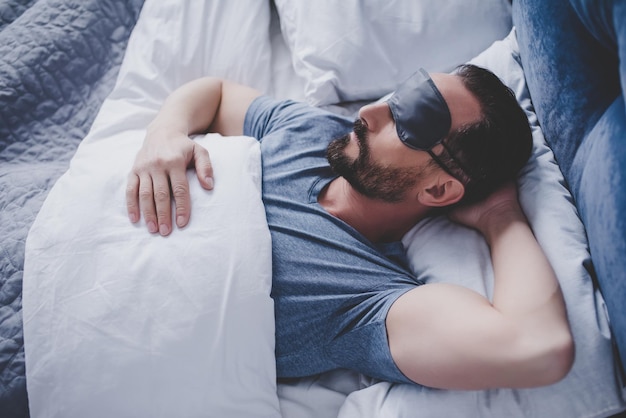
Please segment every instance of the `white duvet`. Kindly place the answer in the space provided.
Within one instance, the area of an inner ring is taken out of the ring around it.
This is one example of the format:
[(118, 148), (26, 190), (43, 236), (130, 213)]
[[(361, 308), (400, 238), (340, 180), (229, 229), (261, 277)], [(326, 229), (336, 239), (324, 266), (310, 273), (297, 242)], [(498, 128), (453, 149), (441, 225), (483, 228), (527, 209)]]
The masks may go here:
[[(532, 111), (516, 50), (515, 33), (487, 49), (475, 62), (491, 69), (513, 88), (533, 124), (535, 151), (520, 180), (520, 198), (536, 235), (552, 263), (563, 288), (577, 346), (577, 358), (571, 373), (556, 385), (531, 390), (445, 391), (374, 381), (352, 372), (340, 371), (275, 384), (273, 304), (271, 298), (271, 245), (260, 193), (261, 177), (259, 146), (253, 138), (223, 138), (215, 134), (195, 138), (210, 151), (215, 171), (215, 191), (202, 190), (193, 173), (189, 173), (193, 202), (191, 223), (183, 230), (176, 230), (167, 238), (150, 235), (143, 224), (133, 225), (127, 220), (124, 199), (125, 180), (148, 124), (169, 92), (186, 81), (205, 75), (223, 76), (273, 94), (316, 102), (325, 88), (340, 97), (352, 97), (353, 91), (344, 92), (343, 75), (320, 80), (328, 60), (315, 60), (315, 71), (294, 73), (304, 67), (319, 38), (310, 31), (301, 33), (285, 19), (279, 29), (267, 2), (257, 0), (211, 1), (147, 0), (132, 34), (116, 87), (103, 106), (90, 133), (78, 149), (69, 169), (50, 193), (27, 239), (23, 302), (27, 382), (31, 417), (316, 417), (601, 417), (625, 409), (621, 385), (616, 375), (608, 323), (601, 296), (596, 292), (587, 269), (590, 261), (584, 231), (550, 150), (546, 147)], [(420, 223), (403, 239), (414, 271), (428, 280), (458, 282), (489, 296), (492, 284), (488, 250), (479, 235), (439, 217)], [(436, 53), (437, 25), (427, 18), (436, 8), (444, 30), (446, 16), (471, 18), (468, 13), (495, 13), (493, 28), (481, 19), (480, 51), (510, 31), (510, 21), (500, 21), (509, 6), (506, 0), (465, 0), (462, 8), (452, 0), (385, 0), (395, 20), (398, 10), (416, 22), (409, 36), (429, 36), (427, 53)], [(340, 33), (368, 22), (358, 0), (344, 0), (345, 15), (329, 13), (334, 1), (319, 0), (313, 10), (304, 3), (278, 1), (275, 15), (306, 16), (327, 39), (353, 39)], [(339, 54), (357, 77), (362, 55), (348, 57), (349, 48)], [(369, 65), (377, 64), (375, 51), (367, 56)], [(292, 34), (283, 40), (278, 30)], [(384, 46), (402, 48), (395, 41)], [(447, 258), (452, 251), (455, 263)]]
[[(215, 190), (204, 191), (191, 171), (189, 177), (193, 199), (191, 223), (183, 230), (176, 230), (167, 238), (151, 236), (143, 223), (130, 225), (125, 210), (126, 177), (145, 134), (145, 128), (169, 92), (183, 82), (204, 75), (207, 68), (219, 76), (228, 76), (266, 91), (270, 79), (269, 8), (257, 0), (228, 2), (160, 1), (147, 2), (131, 38), (115, 90), (104, 104), (87, 138), (82, 142), (70, 166), (51, 191), (30, 232), (27, 243), (23, 303), (29, 401), (31, 417), (85, 418), (138, 417), (280, 417), (275, 377), (273, 303), (269, 295), (271, 287), (271, 242), (261, 198), (260, 149), (255, 138), (223, 138), (215, 134), (195, 139), (210, 150), (215, 172)], [(247, 17), (235, 14), (243, 4), (251, 14)], [(225, 16), (237, 16), (237, 20), (220, 20)], [(266, 38), (258, 38), (259, 24)], [(204, 39), (217, 40), (209, 46)], [(242, 25), (236, 31), (233, 22)]]

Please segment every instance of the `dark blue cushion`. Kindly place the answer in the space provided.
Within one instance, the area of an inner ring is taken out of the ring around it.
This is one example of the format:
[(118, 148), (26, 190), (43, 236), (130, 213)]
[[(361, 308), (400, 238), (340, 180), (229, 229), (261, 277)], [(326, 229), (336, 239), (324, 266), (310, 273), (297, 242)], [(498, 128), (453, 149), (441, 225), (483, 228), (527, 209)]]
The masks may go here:
[(518, 35), (521, 57), (530, 93), (540, 124), (567, 181), (587, 232), (593, 263), (592, 269), (606, 301), (612, 328), (622, 359), (626, 361), (626, 310), (622, 307), (626, 299), (626, 116), (623, 87), (626, 80), (626, 3), (622, 0), (608, 0), (600, 2), (580, 0), (515, 0), (513, 4), (513, 16)]

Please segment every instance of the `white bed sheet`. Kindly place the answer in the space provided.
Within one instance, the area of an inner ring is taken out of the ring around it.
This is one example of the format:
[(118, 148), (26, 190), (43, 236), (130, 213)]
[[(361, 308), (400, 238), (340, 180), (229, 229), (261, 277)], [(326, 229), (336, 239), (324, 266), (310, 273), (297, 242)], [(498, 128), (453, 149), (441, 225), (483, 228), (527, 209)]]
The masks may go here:
[(127, 219), (125, 205), (125, 180), (149, 124), (168, 94), (182, 83), (204, 75), (223, 76), (268, 92), (271, 84), (269, 31), (270, 13), (269, 3), (252, 0), (200, 2), (193, 0), (147, 0), (129, 42), (117, 83), (71, 162), (70, 167), (51, 190), (28, 236), (24, 280), (23, 305), (27, 379), (31, 417), (85, 418), (110, 417), (281, 417), (275, 377), (273, 302), (271, 298), (271, 241), (261, 198), (260, 146), (254, 138), (222, 138), (215, 134), (195, 139), (210, 150), (215, 172), (215, 190), (208, 192), (201, 188), (193, 172), (188, 173), (193, 197), (191, 223), (182, 231), (176, 230), (166, 238), (149, 235), (143, 221), (133, 226)]

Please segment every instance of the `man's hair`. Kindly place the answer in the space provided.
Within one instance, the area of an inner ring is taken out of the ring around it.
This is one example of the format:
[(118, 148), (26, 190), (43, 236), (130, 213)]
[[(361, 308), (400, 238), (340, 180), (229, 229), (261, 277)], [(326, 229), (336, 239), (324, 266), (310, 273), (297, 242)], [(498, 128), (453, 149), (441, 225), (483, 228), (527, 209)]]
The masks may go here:
[(461, 78), (464, 85), (480, 102), (482, 117), (478, 122), (464, 126), (452, 132), (443, 140), (444, 150), (438, 157), (443, 165), (465, 185), (465, 194), (460, 203), (469, 203), (481, 200), (507, 182), (516, 178), (519, 171), (526, 163), (532, 151), (532, 136), (527, 117), (519, 105), (512, 90), (501, 82), (497, 76), (488, 70), (472, 65), (467, 64), (457, 67), (455, 74)]

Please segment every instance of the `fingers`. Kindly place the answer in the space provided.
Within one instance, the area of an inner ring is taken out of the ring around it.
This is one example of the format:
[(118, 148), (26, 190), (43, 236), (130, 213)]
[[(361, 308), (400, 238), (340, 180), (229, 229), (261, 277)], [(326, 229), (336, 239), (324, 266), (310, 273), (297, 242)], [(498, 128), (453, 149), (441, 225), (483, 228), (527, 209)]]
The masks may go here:
[(138, 198), (138, 191), (140, 182), (138, 176), (134, 173), (130, 173), (128, 177), (126, 193), (127, 212), (129, 218), (132, 223), (138, 222), (140, 215), (140, 208)]
[(193, 155), (196, 172), (198, 178), (201, 184), (205, 189), (209, 190), (213, 189), (214, 185), (213, 174), (213, 169), (208, 152), (205, 148), (197, 144), (196, 144), (193, 151), (194, 155)]
[[(168, 236), (172, 229), (171, 202), (170, 189), (170, 185), (167, 177), (164, 173), (162, 174), (153, 175), (152, 179), (154, 202), (154, 208), (156, 211), (156, 220), (158, 227), (158, 232), (163, 236)], [(148, 223), (148, 228), (151, 233), (156, 232), (148, 220), (155, 216), (152, 214), (146, 215), (144, 211), (145, 218)]]
[(126, 192), (127, 212), (131, 222), (136, 223), (143, 216), (150, 233), (159, 233), (163, 236), (169, 235), (172, 230), (171, 198), (173, 197), (175, 202), (176, 225), (181, 228), (187, 225), (190, 217), (191, 203), (189, 185), (186, 174), (186, 168), (176, 170), (168, 174), (164, 172), (151, 174), (147, 172), (139, 174), (133, 172), (129, 174)]
[(175, 221), (177, 226), (182, 228), (189, 223), (191, 208), (190, 189), (186, 171), (192, 160), (195, 167), (197, 176), (203, 188), (209, 190), (213, 189), (213, 170), (207, 150), (201, 146), (193, 143), (189, 138), (185, 137), (185, 141), (173, 147), (173, 151), (162, 146), (157, 150), (161, 153), (155, 156), (154, 147), (140, 151), (127, 181), (126, 198), (128, 216), (131, 222), (136, 223), (143, 216), (150, 233), (158, 233), (163, 236), (169, 235), (172, 230), (172, 197), (175, 204)]
[(158, 232), (162, 235), (168, 235), (171, 231), (171, 209), (169, 187), (169, 183), (166, 176), (163, 175), (153, 178), (146, 174), (139, 175), (132, 172), (128, 178), (128, 184), (126, 192), (127, 210), (130, 221), (135, 223), (140, 219), (139, 212), (143, 215), (145, 222), (150, 233), (154, 233)]
[(139, 178), (139, 193), (138, 191), (140, 209), (149, 231), (152, 233), (156, 233), (158, 231), (156, 214), (154, 200), (152, 180), (149, 175), (141, 175)]
[(186, 226), (189, 220), (191, 203), (188, 180), (187, 179), (186, 172), (184, 171), (173, 171), (170, 175), (171, 188), (175, 203), (175, 207), (176, 225), (180, 228)]
[(128, 178), (128, 183), (126, 192), (127, 210), (130, 221), (136, 223), (140, 218), (140, 212), (142, 212), (148, 228), (151, 233), (155, 233), (158, 229), (154, 203), (152, 181), (149, 176), (140, 176), (132, 172)]

